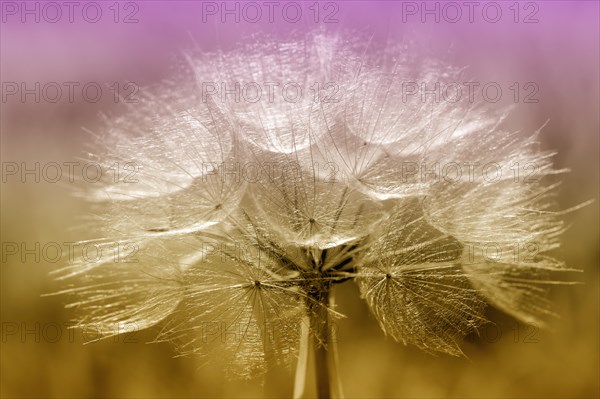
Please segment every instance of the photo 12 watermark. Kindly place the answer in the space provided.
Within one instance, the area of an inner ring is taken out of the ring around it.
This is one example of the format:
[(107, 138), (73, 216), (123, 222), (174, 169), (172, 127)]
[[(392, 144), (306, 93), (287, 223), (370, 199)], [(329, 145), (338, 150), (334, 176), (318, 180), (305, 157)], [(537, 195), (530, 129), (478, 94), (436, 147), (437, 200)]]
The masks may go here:
[(1, 177), (2, 183), (78, 183), (117, 183), (132, 184), (139, 183), (138, 174), (142, 167), (135, 162), (116, 162), (109, 164), (102, 164), (94, 162), (67, 161), (27, 162), (5, 161), (1, 163)]
[(47, 263), (51, 264), (60, 262), (71, 263), (75, 262), (89, 264), (112, 263), (116, 264), (129, 263), (140, 263), (137, 257), (140, 247), (139, 243), (127, 241), (118, 241), (106, 243), (86, 242), (57, 242), (53, 241), (43, 242), (38, 241), (32, 242), (18, 241), (2, 241), (1, 246), (0, 257), (3, 264), (12, 263), (32, 264)]
[(414, 22), (421, 23), (476, 23), (481, 22), (493, 24), (503, 21), (509, 21), (513, 23), (535, 24), (539, 22), (540, 2), (528, 1), (401, 1), (401, 23), (408, 23)]
[(201, 1), (201, 17), (202, 23), (212, 23), (219, 22), (224, 24), (229, 23), (285, 23), (296, 24), (304, 22), (319, 24), (339, 24), (340, 3), (332, 1)]
[(252, 103), (265, 102), (270, 104), (283, 102), (288, 103), (299, 103), (305, 101), (312, 101), (315, 103), (337, 103), (341, 101), (341, 94), (339, 84), (335, 82), (314, 82), (310, 84), (289, 81), (285, 82), (219, 82), (211, 81), (201, 83), (201, 95), (203, 103), (207, 103), (209, 99), (224, 103)]
[(17, 22), (24, 24), (33, 23), (45, 23), (49, 24), (60, 23), (77, 23), (81, 22), (93, 24), (106, 21), (114, 23), (133, 24), (139, 23), (140, 5), (144, 2), (124, 1), (4, 1), (0, 3), (1, 19), (2, 23)]
[(101, 339), (109, 339), (115, 343), (123, 343), (128, 344), (141, 342), (136, 336), (140, 329), (133, 323), (117, 323), (111, 328), (90, 325), (80, 326), (75, 323), (71, 322), (7, 321), (3, 321), (0, 325), (1, 337), (1, 342), (4, 344), (13, 342), (43, 344), (55, 344), (64, 343), (75, 344), (96, 342)]
[(86, 82), (68, 81), (56, 82), (58, 81), (42, 82), (6, 81), (1, 83), (1, 99), (2, 103), (16, 102), (27, 103), (78, 103), (82, 102), (87, 103), (97, 103), (103, 100), (115, 103), (119, 103), (134, 104), (140, 101), (138, 96), (139, 86), (134, 82), (129, 81), (125, 82), (119, 82), (103, 83), (91, 81)]

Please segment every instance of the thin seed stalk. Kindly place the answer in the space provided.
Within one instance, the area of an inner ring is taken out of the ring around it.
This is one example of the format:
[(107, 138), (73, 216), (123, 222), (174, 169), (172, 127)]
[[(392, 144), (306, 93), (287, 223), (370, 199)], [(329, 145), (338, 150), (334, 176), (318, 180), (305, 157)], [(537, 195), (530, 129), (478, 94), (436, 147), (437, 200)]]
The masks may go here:
[(312, 344), (315, 362), (316, 378), (317, 397), (321, 399), (332, 398), (332, 385), (331, 383), (333, 370), (330, 369), (330, 364), (329, 359), (331, 355), (330, 349), (331, 325), (329, 318), (329, 308), (330, 284), (326, 284), (314, 289), (310, 293), (308, 306), (309, 310), (310, 330), (312, 338)]

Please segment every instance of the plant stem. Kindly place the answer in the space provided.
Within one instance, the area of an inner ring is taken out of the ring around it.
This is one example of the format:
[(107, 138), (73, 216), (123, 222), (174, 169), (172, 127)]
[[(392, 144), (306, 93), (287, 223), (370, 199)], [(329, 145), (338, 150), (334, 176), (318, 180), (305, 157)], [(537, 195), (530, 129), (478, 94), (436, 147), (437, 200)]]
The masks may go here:
[(308, 359), (308, 354), (310, 346), (310, 340), (311, 336), (310, 327), (310, 322), (309, 318), (306, 314), (302, 319), (301, 326), (301, 332), (298, 361), (296, 366), (293, 397), (295, 399), (300, 399), (304, 392), (306, 385), (306, 379)]
[(331, 328), (328, 311), (329, 309), (329, 300), (330, 286), (328, 285), (312, 292), (311, 293), (311, 299), (309, 303), (309, 308), (310, 328), (313, 339), (313, 347), (315, 362), (316, 375), (317, 397), (321, 399), (326, 399), (331, 397), (331, 392), (329, 360), (330, 352), (329, 354), (330, 328)]

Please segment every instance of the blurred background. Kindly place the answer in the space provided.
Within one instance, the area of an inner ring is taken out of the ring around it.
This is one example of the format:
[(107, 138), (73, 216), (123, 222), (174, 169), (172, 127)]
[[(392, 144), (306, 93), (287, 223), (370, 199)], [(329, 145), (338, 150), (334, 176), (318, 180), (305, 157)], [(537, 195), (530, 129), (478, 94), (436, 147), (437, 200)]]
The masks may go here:
[[(340, 311), (349, 317), (338, 323), (340, 374), (346, 397), (469, 398), (599, 397), (599, 217), (598, 213), (599, 151), (599, 5), (598, 1), (475, 2), (472, 10), (462, 2), (360, 2), (281, 2), (270, 22), (265, 2), (253, 2), (263, 11), (260, 18), (242, 2), (158, 1), (134, 2), (27, 2), (2, 2), (0, 78), (2, 82), (1, 127), (2, 184), (1, 189), (1, 388), (1, 397), (119, 397), (284, 397), (289, 395), (289, 381), (280, 377), (263, 389), (260, 381), (238, 382), (225, 380), (216, 362), (205, 367), (188, 358), (178, 358), (169, 344), (145, 344), (156, 336), (157, 328), (85, 345), (82, 333), (66, 329), (73, 314), (64, 309), (61, 298), (40, 296), (57, 289), (47, 273), (63, 263), (55, 258), (55, 247), (80, 239), (72, 228), (87, 210), (72, 194), (68, 178), (52, 183), (55, 173), (48, 163), (77, 162), (90, 140), (86, 130), (95, 131), (100, 125), (99, 114), (118, 115), (146, 86), (177, 73), (182, 52), (193, 47), (205, 51), (230, 47), (258, 31), (284, 36), (318, 27), (327, 30), (361, 29), (373, 35), (373, 40), (394, 42), (409, 39), (469, 70), (467, 75), (480, 82), (498, 82), (505, 91), (499, 103), (516, 102), (510, 86), (517, 81), (521, 91), (510, 123), (529, 133), (547, 123), (540, 135), (544, 148), (558, 151), (554, 159), (557, 169), (567, 168), (558, 200), (562, 210), (595, 198), (596, 203), (564, 216), (569, 226), (559, 255), (571, 267), (584, 271), (572, 277), (583, 284), (554, 290), (552, 296), (559, 319), (553, 320), (549, 332), (522, 325), (491, 308), (487, 315), (495, 322), (478, 337), (468, 337), (463, 346), (467, 358), (435, 357), (385, 338), (352, 284), (343, 284), (335, 291)], [(39, 162), (39, 172), (10, 174), (13, 167), (34, 169)], [(535, 103), (524, 100), (535, 86)], [(62, 88), (62, 96), (56, 100), (56, 85)], [(239, 11), (227, 15), (222, 7)], [(74, 174), (81, 174), (81, 167), (75, 165)]]

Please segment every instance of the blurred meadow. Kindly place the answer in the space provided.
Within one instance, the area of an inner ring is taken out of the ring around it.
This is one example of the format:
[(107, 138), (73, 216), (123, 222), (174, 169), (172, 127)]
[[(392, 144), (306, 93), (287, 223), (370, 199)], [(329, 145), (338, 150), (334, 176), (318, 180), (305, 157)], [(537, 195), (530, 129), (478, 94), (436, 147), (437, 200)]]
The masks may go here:
[[(599, 135), (600, 8), (597, 1), (565, 1), (515, 2), (521, 12), (516, 18), (510, 2), (500, 2), (503, 15), (497, 23), (488, 22), (477, 9), (472, 23), (465, 12), (458, 22), (407, 13), (406, 2), (339, 1), (330, 9), (320, 2), (322, 13), (317, 23), (303, 2), (305, 17), (295, 24), (276, 16), (275, 21), (220, 20), (219, 15), (203, 15), (203, 1), (149, 1), (145, 2), (99, 2), (103, 15), (97, 23), (88, 22), (79, 12), (87, 2), (79, 2), (71, 23), (65, 10), (59, 22), (48, 22), (49, 15), (22, 15), (22, 2), (2, 2), (0, 63), (2, 87), (1, 120), (1, 154), (3, 169), (1, 192), (1, 312), (0, 395), (7, 398), (76, 397), (80, 398), (239, 397), (289, 397), (292, 378), (276, 370), (268, 383), (225, 380), (216, 358), (205, 366), (190, 358), (178, 357), (168, 343), (146, 344), (154, 338), (160, 327), (86, 344), (81, 332), (66, 329), (74, 313), (64, 308), (63, 298), (41, 296), (58, 289), (48, 273), (63, 264), (64, 260), (53, 261), (52, 242), (67, 250), (64, 244), (82, 239), (75, 228), (90, 209), (72, 194), (73, 184), (64, 178), (56, 184), (34, 174), (6, 174), (9, 166), (77, 162), (89, 148), (89, 131), (97, 131), (101, 123), (99, 114), (118, 115), (124, 111), (123, 99), (115, 99), (115, 90), (127, 99), (146, 87), (179, 71), (183, 51), (192, 47), (205, 51), (231, 47), (258, 31), (281, 37), (314, 28), (336, 31), (359, 29), (371, 33), (374, 41), (416, 40), (419, 45), (464, 67), (475, 82), (498, 82), (506, 89), (514, 82), (536, 82), (538, 103), (518, 101), (508, 123), (524, 132), (533, 132), (545, 124), (540, 137), (544, 149), (557, 151), (554, 167), (571, 171), (561, 176), (559, 207), (566, 210), (593, 198), (596, 202), (564, 216), (568, 226), (558, 255), (569, 266), (583, 271), (569, 275), (581, 285), (554, 288), (551, 298), (560, 317), (551, 321), (549, 331), (526, 326), (491, 308), (487, 312), (493, 323), (478, 336), (467, 337), (463, 346), (466, 357), (433, 356), (386, 338), (351, 282), (336, 287), (337, 310), (349, 317), (338, 322), (339, 372), (346, 397), (368, 398), (590, 398), (599, 396)], [(8, 94), (15, 87), (33, 87), (37, 84), (76, 82), (72, 102), (63, 86), (63, 97), (53, 104), (46, 96)], [(104, 88), (97, 103), (82, 95), (82, 87), (91, 82)], [(336, 22), (322, 23), (323, 14), (334, 10)], [(499, 103), (513, 103), (513, 93), (507, 89)], [(525, 23), (524, 18), (535, 9), (535, 22)], [(43, 2), (26, 2), (29, 7), (43, 9)], [(22, 244), (35, 253), (22, 254)], [(12, 243), (20, 247), (15, 255)]]

